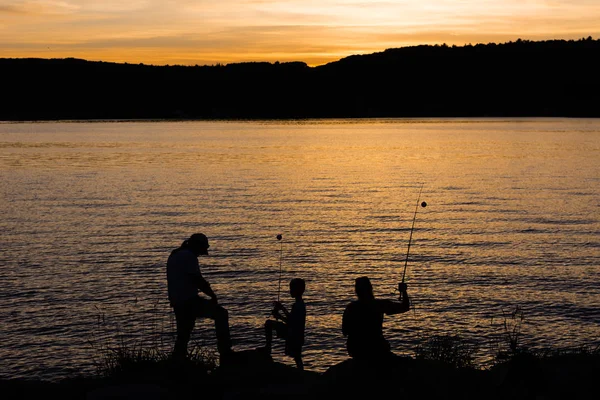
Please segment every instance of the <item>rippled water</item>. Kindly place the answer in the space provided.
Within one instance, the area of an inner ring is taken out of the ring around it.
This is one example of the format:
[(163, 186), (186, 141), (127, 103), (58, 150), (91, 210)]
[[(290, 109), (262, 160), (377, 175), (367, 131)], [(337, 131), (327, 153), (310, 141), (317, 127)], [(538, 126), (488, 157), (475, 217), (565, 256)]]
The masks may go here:
[[(346, 357), (340, 316), (353, 295), (353, 279), (364, 274), (372, 277), (377, 297), (390, 298), (402, 274), (412, 220), (421, 183), (428, 207), (418, 212), (407, 274), (415, 311), (385, 319), (386, 333), (397, 353), (413, 354), (416, 343), (434, 333), (458, 333), (483, 345), (478, 355), (485, 360), (502, 331), (503, 313), (520, 304), (524, 311), (523, 340), (533, 346), (573, 346), (600, 343), (600, 120), (521, 119), (517, 120), (353, 120), (349, 121), (36, 123), (0, 124), (0, 233), (0, 376), (56, 378), (74, 372), (91, 372), (100, 346), (122, 336), (126, 342), (152, 341), (169, 349), (173, 342), (173, 317), (166, 298), (165, 262), (170, 250), (193, 232), (205, 232), (211, 240), (211, 257), (201, 259), (204, 273), (230, 314), (235, 349), (253, 348), (263, 344), (262, 326), (277, 295), (280, 248), (275, 236), (282, 232), (283, 286), (294, 276), (306, 278), (308, 316), (305, 367), (319, 371)], [(208, 320), (197, 324), (193, 341), (214, 348), (214, 330)], [(274, 349), (275, 359), (291, 364), (278, 343)]]

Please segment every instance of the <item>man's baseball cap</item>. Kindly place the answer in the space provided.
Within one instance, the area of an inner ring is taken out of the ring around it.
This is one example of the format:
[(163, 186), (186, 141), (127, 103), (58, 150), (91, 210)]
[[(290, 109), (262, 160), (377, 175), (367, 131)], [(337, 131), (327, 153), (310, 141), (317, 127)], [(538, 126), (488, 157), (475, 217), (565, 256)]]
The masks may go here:
[[(192, 235), (191, 235), (189, 239), (188, 238), (188, 243), (193, 246), (196, 246), (200, 248), (205, 249), (207, 250), (210, 246), (207, 238), (204, 234), (200, 233), (196, 233)], [(205, 252), (201, 253), (204, 254), (208, 254)]]

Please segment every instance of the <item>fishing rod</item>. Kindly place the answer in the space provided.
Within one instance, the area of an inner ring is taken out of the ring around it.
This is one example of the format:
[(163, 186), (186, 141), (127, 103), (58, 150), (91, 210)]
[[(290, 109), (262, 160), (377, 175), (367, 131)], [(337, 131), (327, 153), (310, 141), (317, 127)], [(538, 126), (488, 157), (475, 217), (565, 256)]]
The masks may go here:
[(279, 234), (275, 237), (280, 243), (280, 247), (279, 254), (280, 252), (279, 263), (279, 276), (278, 285), (277, 298), (277, 302), (273, 304), (274, 308), (273, 309), (269, 315), (269, 317), (275, 317), (276, 313), (276, 304), (280, 302), (281, 281), (282, 273), (282, 244), (283, 244), (282, 240), (282, 236), (283, 235)]
[[(425, 201), (420, 203), (420, 199), (424, 185), (424, 182), (421, 186), (417, 200), (414, 214), (411, 228), (405, 261), (402, 277), (402, 281), (398, 285), (397, 289), (400, 293), (401, 299), (405, 298), (403, 294), (405, 290), (406, 292), (407, 286), (405, 282), (405, 278), (409, 256), (410, 249), (417, 214), (419, 207), (419, 205), (424, 208), (428, 205)], [(409, 300), (410, 302), (410, 307), (416, 315), (416, 310), (413, 302)]]
[(280, 243), (280, 249), (279, 268), (279, 278), (278, 287), (277, 300), (279, 303), (280, 299), (281, 279), (282, 275), (282, 244), (283, 244), (282, 240), (282, 236), (283, 235), (279, 234), (275, 237)]
[(423, 188), (424, 184), (422, 184), (419, 193), (416, 204), (415, 212), (413, 218), (409, 239), (407, 251), (404, 268), (402, 276), (402, 280), (401, 283), (403, 284), (405, 281), (405, 277), (409, 255), (412, 239), (415, 223), (417, 214), (419, 207), (419, 205), (424, 208), (428, 205), (427, 204), (424, 200), (422, 203), (419, 203)]

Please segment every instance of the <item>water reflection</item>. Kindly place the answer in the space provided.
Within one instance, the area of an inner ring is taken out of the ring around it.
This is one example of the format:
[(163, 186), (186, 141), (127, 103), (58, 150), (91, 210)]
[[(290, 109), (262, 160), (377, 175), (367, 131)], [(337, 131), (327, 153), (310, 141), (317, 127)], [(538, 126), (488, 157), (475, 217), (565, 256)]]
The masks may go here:
[[(321, 370), (346, 357), (340, 315), (353, 294), (353, 281), (357, 276), (370, 275), (378, 297), (391, 297), (401, 274), (419, 183), (426, 182), (422, 197), (430, 204), (417, 218), (407, 276), (415, 308), (400, 323), (392, 319), (385, 322), (385, 335), (398, 353), (411, 353), (420, 339), (427, 334), (460, 332), (468, 338), (491, 341), (498, 331), (491, 321), (500, 317), (504, 308), (520, 303), (526, 313), (525, 338), (540, 343), (580, 344), (598, 341), (600, 299), (598, 276), (600, 261), (599, 181), (600, 122), (585, 120), (433, 121), (310, 121), (306, 123), (182, 123), (0, 124), (0, 191), (2, 199), (0, 270), (0, 305), (1, 325), (0, 370), (8, 376), (29, 375), (35, 372), (55, 374), (63, 368), (92, 368), (89, 340), (122, 334), (134, 341), (155, 334), (162, 346), (172, 346), (174, 327), (167, 301), (164, 263), (170, 250), (193, 232), (204, 231), (213, 239), (206, 274), (229, 313), (235, 348), (255, 348), (264, 342), (262, 323), (277, 290), (279, 255), (275, 233), (284, 233), (283, 264), (285, 280), (301, 275), (307, 282), (307, 334), (305, 348), (306, 369)], [(193, 339), (214, 346), (211, 323), (198, 324)]]

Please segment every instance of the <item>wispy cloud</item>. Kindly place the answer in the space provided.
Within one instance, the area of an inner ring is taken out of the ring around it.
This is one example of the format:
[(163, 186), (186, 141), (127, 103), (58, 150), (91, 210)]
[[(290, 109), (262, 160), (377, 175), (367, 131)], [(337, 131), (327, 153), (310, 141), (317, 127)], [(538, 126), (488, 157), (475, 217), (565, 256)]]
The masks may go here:
[(20, 8), (13, 5), (0, 5), (0, 14), (6, 13), (5, 14), (11, 13), (14, 14), (19, 14), (24, 12), (24, 10), (20, 9)]
[(0, 5), (0, 13), (4, 12), (9, 13), (27, 15), (53, 15), (70, 14), (76, 12), (79, 8), (78, 6), (67, 1), (47, 0), (9, 1), (4, 5)]
[(302, 60), (314, 65), (352, 54), (372, 52), (405, 45), (442, 43), (455, 44), (512, 40), (520, 37), (525, 39), (572, 38), (587, 36), (600, 36), (600, 2), (595, 0), (384, 0), (220, 0), (131, 0), (126, 2), (119, 0), (0, 0), (0, 57), (42, 56), (51, 48), (54, 57), (77, 56), (82, 58), (151, 63), (207, 63), (260, 60), (271, 61)]

